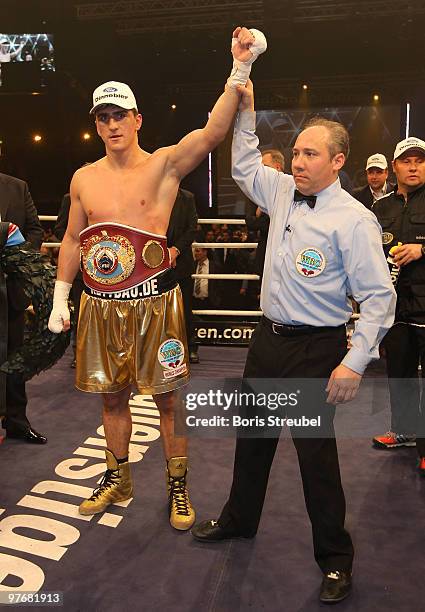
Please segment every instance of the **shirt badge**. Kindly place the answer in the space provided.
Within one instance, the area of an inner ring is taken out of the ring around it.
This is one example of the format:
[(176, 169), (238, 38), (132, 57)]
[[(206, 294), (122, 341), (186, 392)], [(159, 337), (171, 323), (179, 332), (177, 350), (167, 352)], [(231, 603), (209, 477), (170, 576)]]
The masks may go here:
[(382, 243), (385, 245), (389, 244), (393, 241), (394, 237), (392, 233), (388, 232), (383, 232), (382, 235)]
[(299, 252), (295, 261), (296, 268), (299, 274), (306, 277), (316, 277), (322, 273), (326, 266), (326, 259), (322, 252), (318, 248), (310, 247)]

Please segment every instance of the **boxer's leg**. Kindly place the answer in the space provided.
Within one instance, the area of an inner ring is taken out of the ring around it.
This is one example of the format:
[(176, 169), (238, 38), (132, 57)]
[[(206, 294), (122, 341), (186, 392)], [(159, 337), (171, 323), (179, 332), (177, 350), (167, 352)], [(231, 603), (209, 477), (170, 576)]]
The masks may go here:
[(171, 391), (166, 393), (154, 395), (154, 399), (160, 413), (160, 428), (167, 464), (166, 471), (169, 507), (170, 525), (179, 530), (189, 530), (195, 520), (195, 512), (190, 502), (186, 481), (188, 468), (187, 447), (187, 438), (175, 436), (175, 417), (180, 399), (177, 391)]
[(132, 423), (129, 402), (131, 387), (129, 386), (119, 392), (103, 394), (103, 421), (107, 445), (106, 456), (107, 469), (99, 486), (93, 491), (93, 495), (82, 503), (79, 508), (80, 514), (89, 515), (102, 512), (112, 503), (129, 499), (133, 493), (133, 488), (128, 457), (128, 452), (132, 428)]

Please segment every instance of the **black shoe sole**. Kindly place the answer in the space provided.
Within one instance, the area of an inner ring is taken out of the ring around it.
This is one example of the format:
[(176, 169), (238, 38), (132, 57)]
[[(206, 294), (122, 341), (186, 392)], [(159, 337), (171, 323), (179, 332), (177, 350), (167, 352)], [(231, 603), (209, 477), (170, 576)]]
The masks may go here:
[(224, 542), (231, 540), (237, 540), (252, 539), (256, 536), (231, 535), (220, 539), (212, 539), (202, 538), (195, 535), (194, 535), (192, 531), (190, 531), (191, 534), (194, 539), (199, 542), (208, 544), (209, 543), (213, 543), (213, 544), (217, 543)]
[(374, 442), (372, 442), (372, 446), (374, 449), (381, 450), (390, 450), (397, 449), (405, 447), (406, 448), (413, 448), (417, 445), (415, 444), (399, 444), (391, 446), (386, 446), (388, 445), (381, 444)]
[(344, 600), (350, 595), (351, 591), (345, 595), (344, 596), (337, 599), (325, 599), (319, 598), (319, 601), (324, 604), (329, 605), (335, 604), (339, 603)]
[(338, 598), (332, 599), (326, 599), (319, 597), (320, 602), (326, 604), (335, 604), (340, 602), (347, 598), (351, 593), (352, 591), (352, 589), (350, 588), (347, 593), (342, 596)]

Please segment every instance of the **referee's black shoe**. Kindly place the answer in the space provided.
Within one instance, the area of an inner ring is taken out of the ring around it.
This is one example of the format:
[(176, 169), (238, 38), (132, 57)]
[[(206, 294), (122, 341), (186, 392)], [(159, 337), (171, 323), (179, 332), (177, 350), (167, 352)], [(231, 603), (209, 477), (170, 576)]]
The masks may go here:
[(322, 583), (319, 598), (321, 602), (330, 604), (339, 602), (346, 598), (351, 593), (352, 581), (351, 572), (337, 571), (332, 571), (325, 574)]
[(229, 539), (238, 538), (251, 538), (255, 535), (245, 535), (236, 531), (226, 530), (220, 527), (217, 521), (213, 520), (209, 520), (196, 524), (191, 530), (191, 534), (197, 541), (210, 543), (218, 542)]

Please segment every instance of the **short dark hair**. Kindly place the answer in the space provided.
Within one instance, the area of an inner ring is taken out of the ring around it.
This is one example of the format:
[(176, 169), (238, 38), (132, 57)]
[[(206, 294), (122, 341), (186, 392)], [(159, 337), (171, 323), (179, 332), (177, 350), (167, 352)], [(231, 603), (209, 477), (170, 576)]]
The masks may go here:
[(331, 158), (332, 158), (339, 153), (343, 153), (347, 160), (350, 151), (349, 140), (349, 135), (347, 130), (341, 123), (329, 120), (320, 116), (316, 116), (312, 118), (305, 124), (304, 129), (319, 126), (325, 127), (328, 131), (329, 137), (328, 147)]

